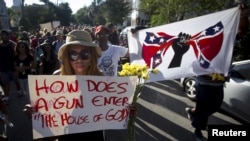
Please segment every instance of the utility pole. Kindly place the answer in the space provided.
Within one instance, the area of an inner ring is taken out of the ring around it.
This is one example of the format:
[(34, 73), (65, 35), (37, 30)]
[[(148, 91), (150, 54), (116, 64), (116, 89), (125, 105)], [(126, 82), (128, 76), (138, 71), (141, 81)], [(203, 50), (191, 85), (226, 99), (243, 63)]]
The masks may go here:
[(19, 26), (23, 26), (24, 28), (25, 24), (25, 21), (24, 16), (25, 18), (24, 9), (24, 4), (25, 0), (22, 0), (21, 3), (21, 13), (19, 22)]
[(24, 4), (25, 0), (22, 0), (21, 5), (21, 20), (24, 16)]

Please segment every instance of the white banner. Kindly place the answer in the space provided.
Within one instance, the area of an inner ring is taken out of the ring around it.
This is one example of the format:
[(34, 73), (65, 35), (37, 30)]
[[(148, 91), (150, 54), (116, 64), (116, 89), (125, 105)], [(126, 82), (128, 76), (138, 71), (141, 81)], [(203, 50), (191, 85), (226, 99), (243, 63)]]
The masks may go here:
[(52, 21), (53, 30), (57, 28), (59, 25), (60, 27), (60, 21)]
[(48, 32), (51, 32), (53, 30), (52, 23), (50, 22), (46, 23), (44, 23), (40, 24), (40, 27), (42, 30), (47, 29)]
[(70, 76), (48, 75), (29, 75), (28, 80), (32, 107), (34, 107), (35, 112), (32, 116), (33, 134), (34, 139), (53, 136), (76, 133), (100, 130), (109, 129), (126, 129), (129, 116), (128, 104), (131, 104), (137, 80), (137, 76), (129, 77), (119, 77), (97, 76)]
[(174, 79), (204, 74), (215, 73), (219, 73), (227, 75), (228, 73), (231, 62), (233, 49), (234, 44), (240, 17), (240, 11), (238, 7), (237, 7), (219, 12), (206, 15), (199, 17), (156, 27), (141, 30), (134, 34), (128, 31), (128, 39), (131, 63), (146, 64), (152, 69), (157, 68), (160, 72), (156, 75), (151, 75), (150, 80), (146, 82)]

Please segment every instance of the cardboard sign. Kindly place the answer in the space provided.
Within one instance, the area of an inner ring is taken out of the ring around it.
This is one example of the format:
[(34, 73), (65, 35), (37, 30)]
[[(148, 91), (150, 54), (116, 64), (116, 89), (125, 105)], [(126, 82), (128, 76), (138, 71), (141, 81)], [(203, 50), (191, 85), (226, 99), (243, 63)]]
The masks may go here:
[(125, 77), (92, 76), (83, 76), (73, 75), (69, 76), (49, 75), (29, 75), (28, 80), (32, 107), (34, 107), (35, 112), (32, 116), (33, 128), (33, 137), (34, 139), (60, 135), (85, 132), (108, 129), (126, 129), (129, 116), (129, 112), (128, 105), (131, 104), (137, 80), (137, 76)]

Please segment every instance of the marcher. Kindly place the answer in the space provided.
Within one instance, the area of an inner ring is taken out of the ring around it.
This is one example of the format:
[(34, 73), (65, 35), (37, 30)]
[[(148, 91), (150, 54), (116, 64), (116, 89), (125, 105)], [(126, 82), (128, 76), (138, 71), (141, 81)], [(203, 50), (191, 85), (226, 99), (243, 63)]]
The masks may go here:
[(108, 37), (109, 42), (113, 45), (119, 45), (120, 44), (118, 31), (117, 30), (114, 24), (110, 23), (109, 23), (106, 25), (109, 31), (109, 39)]
[[(99, 48), (97, 44), (93, 43), (92, 40), (91, 36), (85, 31), (75, 30), (73, 31), (72, 31), (67, 35), (66, 42), (60, 49), (58, 54), (58, 58), (62, 63), (61, 67), (60, 68), (60, 75), (93, 75), (102, 76), (103, 74), (99, 69), (97, 65), (98, 56), (99, 57), (100, 57), (102, 53), (101, 49)], [(97, 141), (104, 141), (104, 138), (103, 131), (99, 130), (101, 131), (97, 131), (82, 133), (73, 134), (58, 136), (58, 141), (70, 141), (68, 140), (79, 141), (85, 139), (90, 139)], [(53, 139), (55, 138), (50, 138)]]
[(236, 41), (239, 43), (240, 43), (242, 51), (241, 51), (242, 53), (240, 58), (243, 60), (245, 60), (250, 59), (250, 50), (249, 46), (250, 42), (250, 35), (249, 37), (250, 30), (249, 26), (250, 26), (249, 22), (249, 18), (247, 17), (249, 17), (248, 12), (249, 14), (249, 6), (247, 5), (240, 4), (243, 6), (240, 7), (241, 11), (240, 23), (239, 24), (238, 33), (236, 37)]
[(12, 80), (15, 82), (18, 91), (19, 89), (20, 91), (20, 84), (19, 84), (15, 68), (14, 67), (14, 56), (15, 56), (14, 52), (14, 48), (16, 44), (9, 39), (9, 32), (6, 30), (1, 30), (1, 32), (0, 34), (2, 42), (0, 44), (0, 75), (1, 81), (0, 83), (2, 84), (4, 93), (4, 97), (1, 99), (8, 104), (9, 100), (10, 84)]
[[(8, 118), (8, 113), (7, 108), (5, 104), (2, 100), (1, 98), (0, 101), (0, 115), (1, 123), (5, 124), (7, 124), (5, 123), (9, 121)], [(0, 136), (0, 141), (8, 141), (8, 136), (7, 136), (3, 134), (1, 135)], [(4, 132), (6, 132), (5, 130)]]
[(40, 42), (39, 44), (39, 40), (41, 37), (41, 33), (39, 31), (35, 31), (35, 35), (31, 38), (31, 49), (35, 49), (34, 50), (38, 47), (36, 46), (39, 46)]
[[(100, 70), (97, 64), (98, 60), (98, 59), (102, 54), (101, 48), (96, 44), (92, 42), (92, 39), (89, 33), (85, 31), (81, 30), (74, 30), (70, 32), (69, 33), (66, 38), (66, 42), (60, 49), (58, 54), (58, 58), (61, 62), (61, 65), (59, 75), (88, 75), (103, 76), (103, 74)], [(97, 131), (95, 131), (83, 133), (72, 134), (66, 135), (62, 135), (55, 138), (56, 137), (52, 137), (46, 138), (49, 140), (58, 138), (58, 141), (70, 141), (68, 140), (79, 141), (85, 139), (90, 139), (96, 141), (104, 141), (104, 132), (101, 130)], [(30, 115), (32, 112), (32, 108), (28, 105), (27, 105), (24, 110), (26, 114)], [(136, 111), (136, 107), (130, 104), (129, 109), (130, 107), (130, 113), (135, 115)]]
[[(95, 75), (100, 76), (104, 75), (100, 71), (97, 65), (97, 61), (98, 57), (100, 57), (102, 53), (101, 49), (99, 48), (97, 44), (92, 43), (92, 39), (89, 33), (88, 33), (84, 31), (78, 31), (76, 30), (71, 32), (67, 35), (66, 42), (60, 49), (58, 55), (58, 59), (62, 61), (62, 64), (60, 70), (61, 70), (60, 75)], [(59, 137), (59, 141), (64, 141), (75, 140), (75, 141), (84, 139), (89, 138), (96, 141), (104, 141), (104, 138), (103, 131), (92, 131), (94, 132), (80, 133), (76, 134), (64, 135)]]
[[(201, 141), (205, 140), (201, 131), (207, 129), (208, 120), (209, 116), (210, 116), (219, 110), (223, 101), (224, 95), (224, 85), (225, 81), (231, 76), (225, 76), (221, 74), (217, 74), (213, 73), (214, 74), (210, 74), (198, 76), (196, 78), (195, 86), (197, 94), (196, 95), (196, 106), (194, 107), (187, 107), (186, 106), (185, 111), (188, 117), (192, 122), (191, 123), (192, 125), (195, 129), (194, 133), (196, 141)], [(248, 20), (244, 19), (248, 17), (245, 14), (246, 10), (244, 10), (244, 5), (239, 5), (241, 12), (239, 31), (238, 35), (242, 33), (248, 24), (244, 24), (244, 22), (248, 22)], [(246, 25), (244, 26), (241, 25)]]
[(28, 35), (28, 32), (27, 31), (24, 31), (20, 32), (20, 37), (19, 35), (18, 40), (20, 40), (25, 41), (28, 45), (30, 48), (31, 42), (31, 41)]
[(102, 51), (102, 55), (98, 60), (98, 64), (99, 68), (103, 71), (104, 75), (109, 76), (117, 76), (118, 67), (118, 63), (121, 57), (129, 57), (129, 53), (128, 48), (123, 47), (121, 46), (113, 45), (108, 43), (109, 32), (108, 28), (102, 25), (100, 25), (96, 28), (95, 32), (95, 36), (96, 40), (94, 42), (98, 44), (100, 47)]
[(43, 53), (40, 55), (39, 74), (50, 75), (52, 75), (54, 71), (60, 68), (60, 63), (58, 59), (58, 55), (55, 53), (54, 48), (51, 43), (47, 40), (45, 40), (43, 44), (40, 45), (40, 49), (41, 48)]
[(34, 57), (31, 55), (30, 50), (28, 46), (27, 42), (23, 41), (19, 41), (15, 47), (15, 55), (16, 53), (14, 60), (15, 60), (14, 63), (15, 68), (18, 72), (18, 80), (20, 84), (20, 91), (18, 91), (18, 95), (21, 96), (26, 95), (28, 98), (29, 100), (28, 81), (28, 75), (31, 74), (35, 67), (34, 64)]
[(196, 79), (196, 90), (197, 94), (196, 95), (196, 104), (195, 108), (193, 107), (187, 107), (185, 110), (187, 114), (189, 119), (192, 121), (192, 125), (195, 129), (194, 134), (197, 141), (201, 141), (205, 139), (204, 138), (201, 131), (206, 130), (208, 121), (208, 117), (213, 114), (219, 110), (223, 101), (224, 96), (224, 92), (223, 87), (224, 87), (225, 77), (222, 75), (220, 75), (219, 79), (213, 79), (213, 75), (218, 75), (216, 74), (212, 74), (210, 75), (205, 75), (197, 76)]
[(61, 46), (65, 43), (63, 31), (59, 29), (57, 30), (55, 35), (56, 39), (57, 40), (53, 41), (52, 45), (53, 45), (55, 53), (58, 54), (58, 52)]

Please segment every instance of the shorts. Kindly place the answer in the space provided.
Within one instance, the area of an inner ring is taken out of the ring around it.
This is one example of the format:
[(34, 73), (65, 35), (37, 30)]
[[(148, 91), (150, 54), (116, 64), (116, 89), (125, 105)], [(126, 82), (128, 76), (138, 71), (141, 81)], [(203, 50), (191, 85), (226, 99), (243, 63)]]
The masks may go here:
[(17, 82), (18, 81), (18, 77), (17, 73), (16, 73), (12, 71), (7, 71), (9, 72), (0, 72), (0, 84), (2, 85), (6, 85), (10, 83), (12, 81)]

